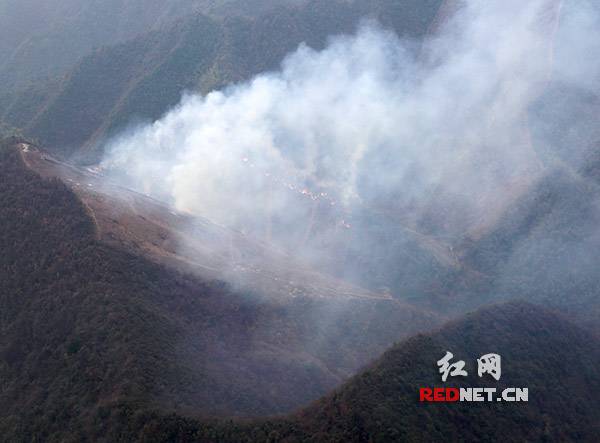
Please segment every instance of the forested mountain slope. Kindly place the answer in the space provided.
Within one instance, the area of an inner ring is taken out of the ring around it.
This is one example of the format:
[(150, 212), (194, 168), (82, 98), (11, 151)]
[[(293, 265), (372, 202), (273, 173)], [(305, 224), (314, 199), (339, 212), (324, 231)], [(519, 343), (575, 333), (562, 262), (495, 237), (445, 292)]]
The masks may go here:
[(401, 35), (422, 37), (437, 10), (440, 0), (429, 0), (425, 2), (380, 0), (373, 2), (362, 0), (353, 2), (313, 0), (300, 7), (277, 7), (255, 18), (232, 15), (221, 19), (199, 14), (189, 15), (175, 23), (136, 37), (124, 43), (101, 48), (85, 56), (63, 77), (24, 87), (0, 97), (0, 122), (7, 128), (14, 127), (30, 138), (34, 138), (56, 154), (68, 156), (80, 150), (89, 158), (97, 160), (106, 137), (137, 121), (155, 120), (179, 101), (183, 90), (193, 90), (204, 93), (250, 77), (254, 74), (278, 68), (283, 57), (303, 42), (318, 48), (324, 45), (328, 36), (355, 31), (361, 18), (375, 18)]
[[(504, 440), (593, 441), (600, 433), (600, 295), (600, 129), (600, 63), (571, 59), (596, 41), (581, 30), (600, 19), (596, 6), (557, 0), (532, 2), (531, 11), (513, 3), (396, 0), (220, 1), (189, 2), (178, 0), (161, 4), (130, 26), (142, 3), (125, 1), (108, 30), (118, 43), (90, 50), (107, 36), (88, 23), (95, 14), (99, 25), (111, 19), (86, 2), (69, 23), (48, 15), (47, 31), (19, 36), (9, 29), (15, 53), (0, 52), (0, 75), (27, 80), (24, 65), (45, 77), (84, 53), (65, 73), (0, 94), (0, 133), (24, 133), (0, 142), (0, 435), (16, 441), (113, 440), (307, 441)], [(419, 387), (529, 387), (529, 403), (419, 403)], [(469, 376), (442, 384), (435, 363), (448, 351), (468, 363)], [(489, 351), (502, 354), (502, 379), (497, 383), (475, 377), (474, 360)], [(46, 49), (67, 37), (64, 53), (48, 64)], [(68, 36), (87, 25), (94, 39), (79, 41)], [(507, 23), (508, 16), (516, 25), (499, 34), (490, 24)], [(286, 77), (288, 66), (299, 68), (299, 82)], [(359, 26), (364, 19), (375, 19), (382, 27)], [(332, 39), (333, 35), (357, 33), (356, 37)], [(298, 54), (313, 63), (295, 64)]]
[[(0, 431), (12, 440), (56, 438), (67, 430), (76, 441), (90, 429), (114, 437), (125, 410), (153, 408), (180, 413), (239, 416), (272, 414), (288, 411), (320, 396), (395, 341), (440, 322), (435, 316), (384, 297), (319, 296), (310, 292), (287, 293), (282, 282), (280, 289), (268, 293), (252, 292), (252, 285), (238, 290), (216, 280), (205, 280), (155, 263), (101, 240), (93, 210), (57, 178), (43, 178), (26, 165), (27, 151), (35, 147), (15, 138), (3, 141), (0, 153), (0, 222), (2, 226), (0, 268)], [(113, 223), (140, 215), (123, 213), (114, 215)]]
[(195, 12), (218, 16), (232, 13), (253, 16), (277, 4), (289, 5), (299, 3), (295, 0), (256, 0), (251, 2), (244, 0), (178, 0), (162, 1), (146, 0), (93, 2), (89, 1), (57, 0), (52, 3), (34, 0), (25, 1), (3, 0), (0, 4), (0, 90), (5, 91), (21, 86), (31, 81), (39, 81), (68, 71), (78, 58), (97, 48), (129, 39), (142, 32), (168, 25), (177, 18)]
[[(126, 433), (132, 441), (261, 441), (270, 440), (293, 442), (322, 440), (333, 441), (543, 441), (596, 441), (599, 432), (600, 406), (600, 344), (598, 338), (556, 313), (539, 306), (517, 300), (480, 309), (448, 323), (433, 332), (414, 336), (388, 350), (383, 356), (346, 383), (312, 404), (284, 418), (246, 422), (195, 421), (174, 415), (145, 414), (129, 422)], [(420, 388), (479, 388), (496, 388), (493, 401), (469, 402), (420, 402)], [(454, 355), (452, 362), (463, 359), (467, 376), (449, 377), (444, 384), (436, 364), (448, 351)], [(501, 376), (497, 382), (488, 374), (478, 377), (476, 360), (487, 353), (495, 353), (501, 356)], [(528, 388), (528, 402), (496, 401), (505, 388)]]

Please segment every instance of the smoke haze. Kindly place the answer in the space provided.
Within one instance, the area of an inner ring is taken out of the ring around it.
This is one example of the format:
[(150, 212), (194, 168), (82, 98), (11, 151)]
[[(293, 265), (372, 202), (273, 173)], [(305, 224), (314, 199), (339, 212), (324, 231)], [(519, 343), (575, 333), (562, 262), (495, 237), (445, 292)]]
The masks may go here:
[(598, 53), (598, 19), (590, 4), (539, 0), (526, 2), (470, 0), (434, 35), (421, 44), (403, 39), (371, 22), (364, 22), (355, 36), (333, 36), (325, 50), (317, 52), (303, 44), (283, 61), (280, 71), (259, 75), (247, 82), (202, 96), (185, 93), (180, 104), (158, 121), (130, 130), (107, 144), (104, 166), (122, 177), (126, 185), (222, 225), (230, 225), (310, 258), (327, 256), (333, 242), (354, 235), (353, 245), (373, 244), (353, 222), (353, 217), (367, 209), (391, 207), (406, 228), (412, 229), (424, 213), (413, 209), (433, 206), (433, 213), (449, 201), (461, 214), (441, 220), (442, 233), (451, 237), (480, 229), (513, 196), (515, 188), (527, 186), (545, 170), (545, 157), (532, 147), (530, 129), (560, 124), (553, 113), (528, 113), (528, 108), (551, 81), (562, 82), (597, 95), (599, 64), (595, 58), (584, 55)]

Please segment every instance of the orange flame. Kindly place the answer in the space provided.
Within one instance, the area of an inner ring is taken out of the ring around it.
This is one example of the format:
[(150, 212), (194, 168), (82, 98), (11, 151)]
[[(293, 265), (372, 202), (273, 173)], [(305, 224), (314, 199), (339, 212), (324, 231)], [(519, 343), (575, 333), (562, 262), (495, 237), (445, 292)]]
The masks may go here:
[[(280, 179), (279, 177), (273, 176), (267, 171), (263, 170), (265, 177), (269, 177), (272, 182), (281, 182), (282, 186), (286, 189), (297, 192), (308, 197), (313, 201), (320, 199), (328, 200), (331, 206), (335, 206), (337, 202), (325, 192), (320, 192), (314, 193), (306, 188), (300, 188), (288, 182), (284, 179)], [(247, 164), (252, 168), (256, 166), (254, 163), (250, 162), (248, 156), (242, 158), (243, 162)], [(350, 225), (342, 220), (342, 225), (347, 228), (350, 228)]]

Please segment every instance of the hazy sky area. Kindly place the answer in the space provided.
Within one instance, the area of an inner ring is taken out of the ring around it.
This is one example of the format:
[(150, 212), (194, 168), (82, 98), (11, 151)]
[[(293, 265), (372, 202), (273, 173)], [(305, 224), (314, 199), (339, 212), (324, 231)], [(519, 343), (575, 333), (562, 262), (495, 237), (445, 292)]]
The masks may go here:
[[(181, 103), (156, 122), (128, 130), (107, 144), (104, 166), (125, 175), (128, 186), (223, 225), (230, 225), (288, 246), (290, 235), (301, 236), (352, 229), (352, 211), (384, 202), (397, 209), (423, 206), (435, 190), (443, 189), (443, 198), (459, 199), (464, 218), (457, 232), (471, 228), (503, 202), (516, 180), (526, 184), (544, 172), (544, 164), (532, 145), (528, 126), (561, 124), (551, 114), (531, 116), (525, 111), (551, 80), (598, 94), (598, 62), (596, 57), (599, 39), (598, 19), (589, 2), (471, 0), (417, 51), (415, 42), (403, 41), (376, 23), (364, 22), (355, 36), (335, 36), (320, 53), (303, 45), (285, 59), (279, 71), (259, 75), (249, 81), (204, 96), (184, 94)], [(409, 227), (415, 223), (409, 212), (405, 222)]]

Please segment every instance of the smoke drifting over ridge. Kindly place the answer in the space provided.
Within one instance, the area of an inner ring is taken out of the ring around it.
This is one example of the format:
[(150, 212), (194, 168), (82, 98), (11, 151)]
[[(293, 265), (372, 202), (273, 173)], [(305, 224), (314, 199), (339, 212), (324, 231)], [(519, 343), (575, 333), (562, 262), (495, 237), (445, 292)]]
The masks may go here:
[[(383, 205), (397, 209), (406, 226), (414, 226), (417, 214), (410, 209), (424, 206), (436, 192), (460, 207), (465, 221), (451, 233), (464, 231), (501, 205), (507, 190), (518, 181), (527, 183), (545, 167), (531, 143), (529, 125), (548, 125), (554, 122), (530, 122), (527, 108), (552, 79), (585, 88), (597, 96), (598, 62), (585, 56), (585, 63), (574, 62), (598, 47), (598, 19), (589, 4), (541, 0), (526, 2), (469, 0), (434, 38), (430, 38), (421, 46), (404, 40), (372, 23), (364, 23), (355, 36), (334, 36), (325, 50), (319, 52), (302, 45), (284, 60), (280, 71), (259, 75), (250, 81), (202, 96), (185, 94), (180, 104), (158, 121), (136, 129), (113, 140), (106, 148), (105, 167), (125, 172), (130, 187), (221, 224), (231, 225), (299, 252), (309, 248), (311, 256), (324, 252), (318, 246), (354, 228), (351, 217), (365, 208)], [(535, 115), (540, 118), (553, 119), (554, 115)]]

